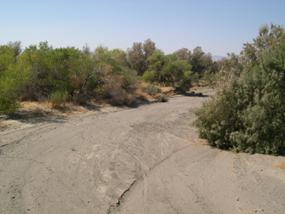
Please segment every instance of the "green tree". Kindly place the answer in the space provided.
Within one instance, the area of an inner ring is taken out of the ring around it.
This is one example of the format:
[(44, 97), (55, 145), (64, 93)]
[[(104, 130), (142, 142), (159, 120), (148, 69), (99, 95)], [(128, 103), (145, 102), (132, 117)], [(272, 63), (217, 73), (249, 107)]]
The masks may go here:
[(0, 48), (0, 76), (2, 72), (6, 71), (11, 64), (15, 64), (19, 55), (20, 55), (21, 51), (20, 43), (18, 42), (14, 42), (16, 43), (10, 43), (6, 45), (1, 45)]
[(191, 84), (191, 76), (192, 78), (191, 65), (185, 60), (179, 60), (175, 54), (166, 55), (162, 52), (157, 50), (147, 59), (149, 64), (148, 69), (144, 74), (143, 79), (147, 81), (153, 82), (157, 82), (162, 83), (166, 85), (173, 86), (177, 91), (184, 92), (188, 90)]
[(190, 56), (189, 62), (192, 66), (192, 69), (193, 73), (197, 74), (199, 78), (202, 77), (203, 73), (204, 72), (210, 69), (213, 63), (211, 55), (204, 52), (201, 47), (196, 47), (192, 52)]
[(146, 59), (153, 54), (156, 49), (156, 44), (150, 39), (146, 39), (148, 40), (145, 40), (143, 44), (143, 48), (145, 59)]
[(191, 70), (192, 66), (185, 60), (178, 60), (175, 56), (171, 55), (168, 58), (167, 62), (163, 68), (162, 72), (164, 77), (165, 81), (172, 86), (178, 91), (183, 93), (190, 89), (191, 83), (191, 78), (192, 72)]
[(156, 46), (154, 42), (152, 40), (148, 39), (143, 43), (134, 43), (131, 49), (128, 50), (128, 60), (131, 66), (131, 68), (137, 71), (138, 75), (143, 75), (146, 70), (148, 70), (149, 62), (148, 64), (148, 59), (156, 50)]
[(187, 61), (190, 60), (191, 53), (187, 48), (183, 48), (181, 49), (180, 49), (174, 52), (174, 53), (176, 56), (178, 60), (183, 60)]
[(143, 52), (143, 47), (142, 43), (134, 43), (131, 49), (128, 50), (128, 60), (131, 66), (131, 68), (137, 71), (139, 75), (142, 75), (144, 72), (146, 68), (145, 59), (144, 50)]

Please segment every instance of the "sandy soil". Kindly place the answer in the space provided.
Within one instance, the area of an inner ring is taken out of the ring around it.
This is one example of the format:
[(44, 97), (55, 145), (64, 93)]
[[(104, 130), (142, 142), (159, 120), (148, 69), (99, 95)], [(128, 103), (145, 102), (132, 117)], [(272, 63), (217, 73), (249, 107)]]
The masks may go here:
[(60, 119), (56, 118), (44, 121), (22, 121), (17, 128), (11, 128), (0, 131), (0, 214), (21, 214), (25, 213), (42, 214), (104, 214), (108, 213), (151, 214), (191, 214), (214, 213), (218, 214), (241, 213), (252, 213), (285, 214), (285, 172), (284, 168), (285, 158), (260, 155), (236, 154), (211, 148), (198, 138), (196, 130), (191, 125), (195, 117), (193, 112), (207, 99), (203, 97), (189, 97), (177, 96), (166, 103), (157, 103), (132, 109), (118, 109), (110, 111), (85, 113), (71, 118)]

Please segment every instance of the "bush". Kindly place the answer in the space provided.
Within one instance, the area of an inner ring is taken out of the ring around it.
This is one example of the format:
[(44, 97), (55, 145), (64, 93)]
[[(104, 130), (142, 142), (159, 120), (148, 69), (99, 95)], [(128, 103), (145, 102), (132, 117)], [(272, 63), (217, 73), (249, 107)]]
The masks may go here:
[(2, 78), (0, 80), (0, 114), (5, 114), (14, 112), (17, 108), (18, 107), (17, 98), (17, 94), (15, 88), (15, 84), (13, 80), (12, 79)]
[(123, 87), (125, 82), (123, 76), (117, 75), (108, 75), (104, 77), (104, 83), (102, 87), (103, 92), (103, 97), (109, 100), (109, 102), (113, 105), (119, 106), (124, 105), (130, 105), (134, 102), (135, 98), (133, 94), (133, 90), (130, 90), (131, 85), (127, 88), (126, 89)]
[(155, 80), (155, 72), (153, 71), (148, 71), (144, 72), (144, 73), (142, 77), (143, 80), (147, 82), (154, 82)]
[(19, 93), (26, 79), (25, 72), (25, 70), (19, 70), (17, 66), (13, 64), (13, 65), (8, 66), (10, 67), (0, 75), (0, 114), (8, 114), (13, 112), (17, 110), (18, 107)]
[(165, 85), (172, 86), (178, 91), (183, 93), (189, 90), (192, 80), (192, 74), (191, 69), (192, 67), (187, 60), (179, 60), (175, 54), (165, 55), (160, 51), (155, 51), (148, 59), (149, 66), (149, 70), (146, 71), (143, 76), (143, 80), (149, 82), (155, 82), (162, 83)]
[[(146, 40), (144, 44), (139, 43), (135, 43), (133, 47), (126, 52), (119, 49), (109, 50), (103, 47), (98, 47), (93, 53), (87, 46), (81, 50), (73, 47), (58, 48), (54, 48), (46, 42), (41, 42), (37, 45), (32, 45), (26, 48), (22, 52), (19, 42), (9, 43), (6, 45), (0, 45), (0, 100), (0, 109), (1, 113), (14, 111), (17, 107), (17, 102), (26, 100), (41, 101), (49, 100), (53, 103), (54, 107), (58, 107), (65, 103), (67, 97), (71, 101), (81, 104), (85, 104), (94, 98), (98, 99), (108, 97), (115, 105), (122, 105), (134, 102), (134, 92), (137, 87), (137, 78), (139, 77), (148, 82), (156, 82), (165, 85), (174, 87), (178, 92), (183, 92), (189, 89), (192, 79), (191, 66), (189, 62), (189, 56), (190, 52), (187, 50), (174, 54), (165, 55), (163, 52), (156, 48), (154, 43), (150, 40)], [(146, 89), (148, 94), (158, 94), (159, 92), (155, 87)], [(25, 78), (21, 78), (23, 72)]]
[(168, 102), (168, 97), (164, 94), (160, 94), (157, 99), (158, 102)]
[(66, 90), (59, 90), (54, 92), (50, 95), (49, 100), (51, 103), (53, 108), (58, 108), (65, 107), (65, 104), (68, 98), (68, 94)]
[(17, 65), (17, 59), (20, 52), (20, 43), (16, 42), (17, 43), (10, 43), (7, 45), (1, 45), (0, 48), (0, 114), (5, 114), (14, 112), (18, 106), (17, 100), (18, 102), (18, 93), (25, 79), (24, 73), (25, 69), (20, 70)]
[(152, 85), (148, 85), (143, 89), (144, 91), (145, 92), (150, 95), (153, 96), (161, 92), (161, 89), (151, 84)]
[[(271, 30), (268, 29), (260, 33), (260, 35), (253, 44), (247, 45), (242, 56), (243, 60), (243, 68), (240, 77), (234, 80), (230, 87), (223, 90), (217, 97), (206, 103), (202, 109), (197, 112), (198, 118), (196, 122), (201, 136), (209, 141), (210, 144), (216, 147), (226, 149), (232, 149), (236, 151), (243, 151), (252, 153), (277, 154), (285, 154), (285, 67), (284, 63), (285, 59), (285, 34), (284, 29), (272, 25)], [(249, 49), (254, 51), (249, 54), (247, 48), (250, 45), (254, 48)]]
[(203, 138), (207, 139), (210, 145), (223, 149), (228, 149), (233, 147), (230, 139), (231, 133), (235, 132), (235, 130), (239, 129), (239, 119), (237, 118), (237, 114), (234, 106), (237, 106), (237, 100), (235, 94), (231, 90), (227, 91), (223, 91), (218, 95), (208, 102), (205, 103), (201, 109), (197, 111), (198, 118), (195, 125), (199, 128), (200, 136)]

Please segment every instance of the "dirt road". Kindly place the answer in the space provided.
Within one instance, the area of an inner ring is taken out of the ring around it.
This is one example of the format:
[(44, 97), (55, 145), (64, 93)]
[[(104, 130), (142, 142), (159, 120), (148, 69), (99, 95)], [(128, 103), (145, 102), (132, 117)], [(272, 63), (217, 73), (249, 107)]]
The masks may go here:
[(58, 120), (28, 125), (22, 129), (11, 131), (0, 131), (0, 214), (7, 214), (104, 214), (108, 213), (141, 214), (201, 214), (206, 213), (221, 214), (250, 213), (285, 214), (285, 170), (280, 168), (285, 161), (285, 157), (275, 157), (259, 155), (237, 154), (213, 149), (202, 143), (198, 138), (196, 130), (191, 126), (194, 116), (194, 110), (199, 107), (206, 98), (200, 97), (174, 97), (167, 103), (158, 103), (144, 106), (134, 109), (120, 110), (112, 113), (92, 113), (64, 121)]

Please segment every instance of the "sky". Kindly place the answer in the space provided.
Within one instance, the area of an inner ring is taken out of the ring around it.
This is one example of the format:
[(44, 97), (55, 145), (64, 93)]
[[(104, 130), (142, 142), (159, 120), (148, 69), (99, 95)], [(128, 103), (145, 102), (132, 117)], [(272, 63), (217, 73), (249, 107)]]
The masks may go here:
[(21, 41), (23, 47), (43, 41), (48, 41), (50, 45), (57, 47), (74, 46), (80, 48), (87, 44), (91, 49), (95, 49), (99, 44), (111, 48), (120, 48), (126, 50), (134, 42), (143, 41), (149, 38), (156, 42), (158, 48), (168, 53), (181, 48), (193, 49), (198, 46), (202, 47), (204, 51), (220, 56), (224, 56), (230, 52), (239, 53), (244, 43), (249, 42), (258, 35), (258, 30), (262, 25), (274, 23), (285, 26), (285, 0), (100, 0), (0, 0), (0, 45), (12, 41)]

